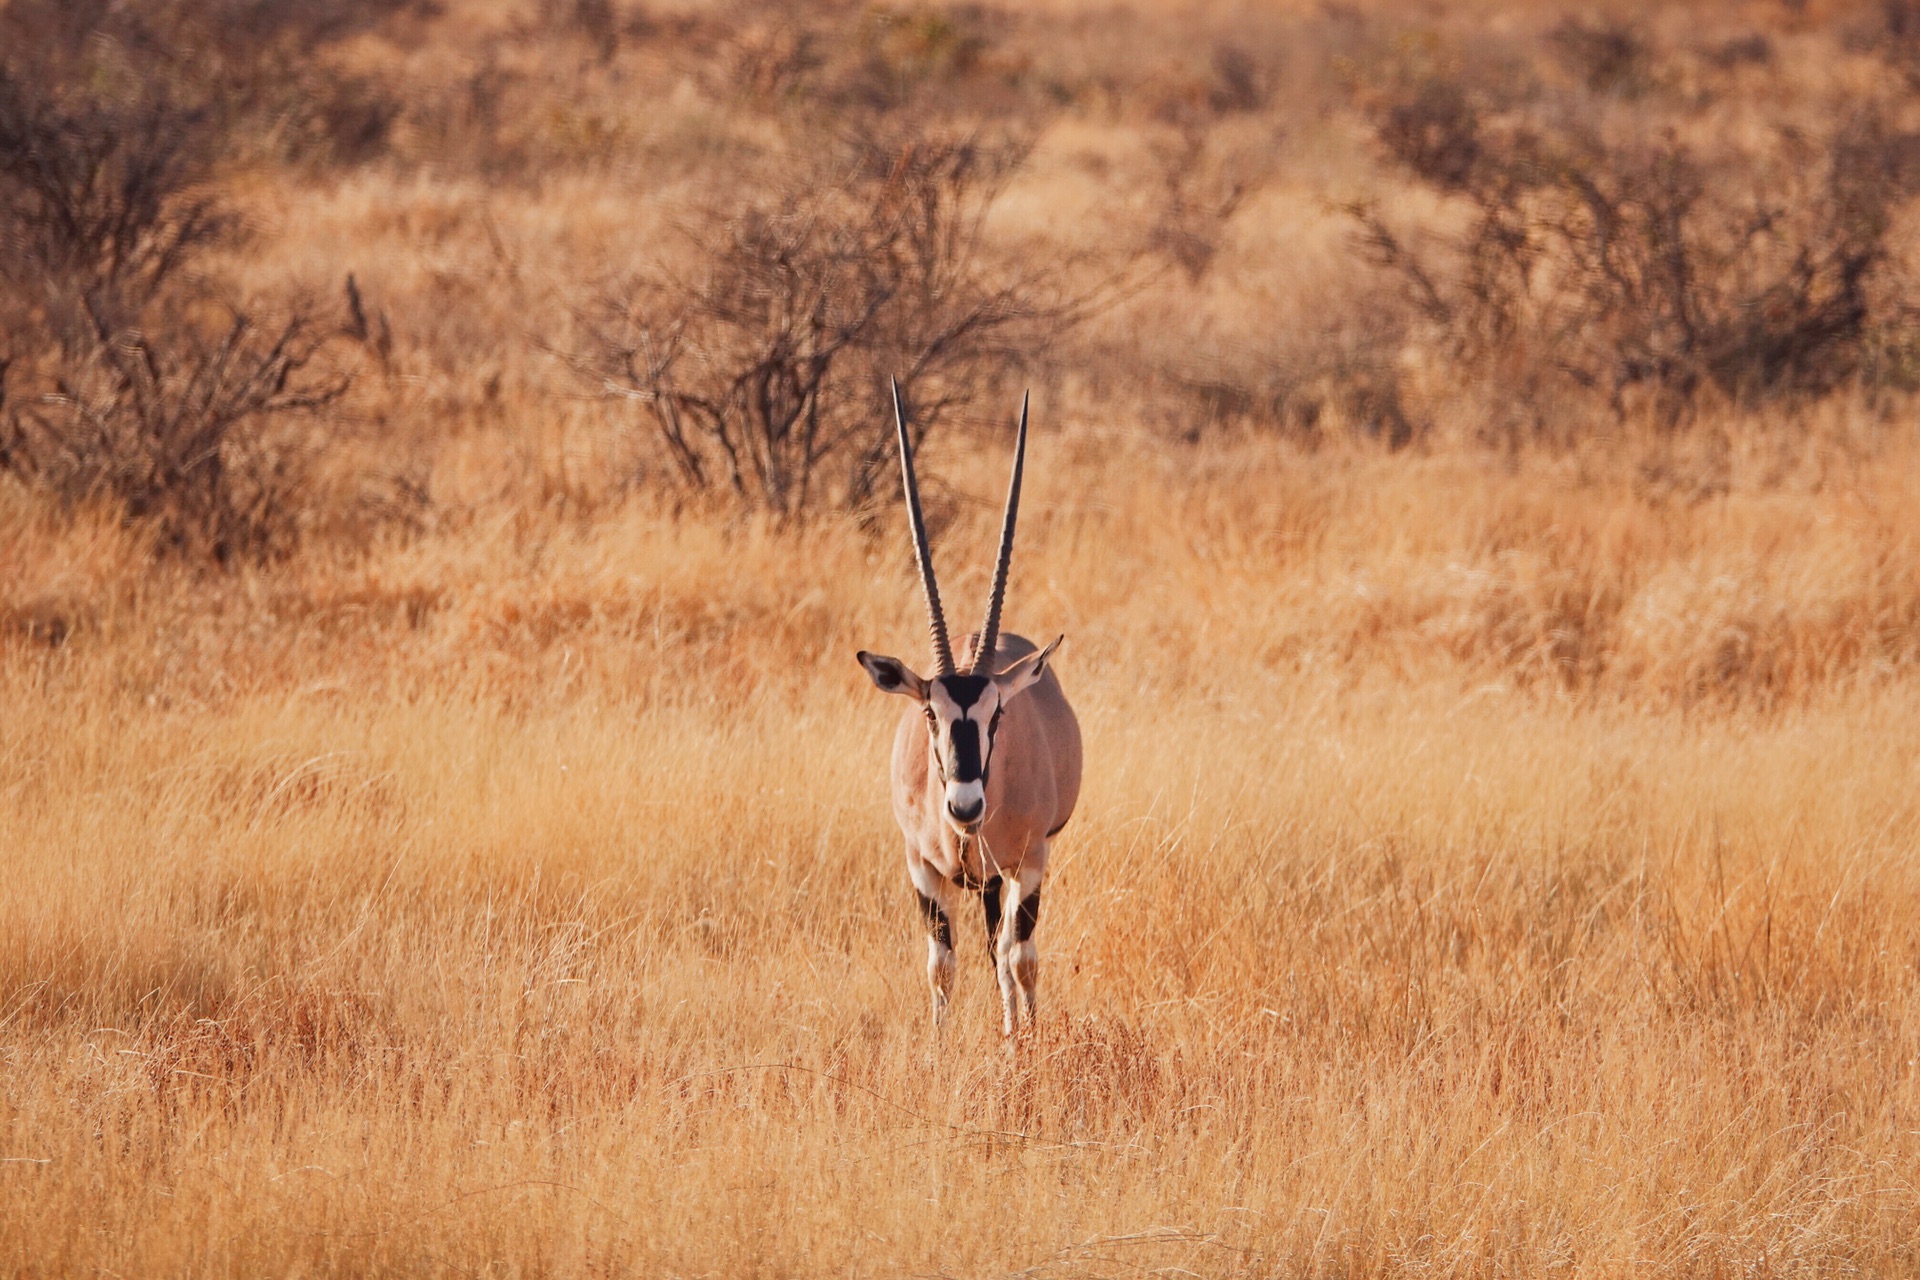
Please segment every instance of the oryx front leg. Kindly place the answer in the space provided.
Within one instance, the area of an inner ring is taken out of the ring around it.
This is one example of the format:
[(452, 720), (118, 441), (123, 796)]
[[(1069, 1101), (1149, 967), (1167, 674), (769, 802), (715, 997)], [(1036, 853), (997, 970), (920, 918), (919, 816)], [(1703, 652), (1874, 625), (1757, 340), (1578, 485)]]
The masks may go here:
[(1003, 1031), (1010, 1038), (1019, 1031), (1022, 1012), (1028, 1024), (1032, 1024), (1037, 1014), (1038, 955), (1033, 936), (1038, 922), (1043, 871), (1029, 865), (1016, 875), (1006, 877), (1006, 900), (1001, 915), (1001, 929), (997, 947), (997, 966), (1003, 1004)]
[(928, 939), (927, 971), (936, 1029), (942, 1025), (953, 986), (956, 965), (952, 943), (951, 885), (916, 857), (910, 856), (910, 872)]

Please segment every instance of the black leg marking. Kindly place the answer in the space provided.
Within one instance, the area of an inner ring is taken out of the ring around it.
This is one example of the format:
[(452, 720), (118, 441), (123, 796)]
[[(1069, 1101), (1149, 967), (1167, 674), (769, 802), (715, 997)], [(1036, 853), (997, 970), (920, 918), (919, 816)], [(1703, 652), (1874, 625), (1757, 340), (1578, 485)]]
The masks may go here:
[(1015, 929), (1017, 941), (1024, 942), (1030, 939), (1037, 924), (1040, 910), (1040, 891), (1037, 886), (1034, 891), (1022, 898), (1017, 907)]
[(952, 935), (951, 924), (946, 914), (937, 902), (923, 894), (918, 895), (921, 910), (929, 935), (935, 939), (944, 947), (951, 949), (952, 943)]
[(997, 963), (997, 937), (1001, 920), (1003, 879), (996, 875), (985, 884), (983, 891), (983, 902), (988, 956), (991, 963)]

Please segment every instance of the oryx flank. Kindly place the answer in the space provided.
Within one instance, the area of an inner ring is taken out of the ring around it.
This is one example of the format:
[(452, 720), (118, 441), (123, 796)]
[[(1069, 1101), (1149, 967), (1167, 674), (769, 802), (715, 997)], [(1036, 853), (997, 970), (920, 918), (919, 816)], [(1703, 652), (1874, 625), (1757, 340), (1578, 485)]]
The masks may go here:
[(999, 624), (1014, 537), (1027, 432), (1027, 405), (1023, 403), (998, 555), (983, 627), (970, 641), (967, 671), (957, 671), (941, 606), (917, 486), (904, 412), (895, 385), (893, 395), (908, 514), (938, 669), (925, 679), (897, 659), (861, 651), (857, 657), (880, 690), (904, 696), (915, 704), (901, 716), (892, 751), (891, 782), (893, 812), (905, 838), (907, 864), (929, 935), (928, 971), (936, 1026), (942, 1021), (953, 983), (952, 921), (961, 890), (981, 892), (988, 952), (998, 974), (1006, 1035), (1017, 1033), (1021, 1003), (1030, 1024), (1035, 1016), (1039, 957), (1033, 940), (1051, 839), (1065, 826), (1075, 807), (1081, 784), (1081, 742), (1077, 720), (1048, 664), (1064, 635), (1042, 650), (1018, 635), (1000, 635)]

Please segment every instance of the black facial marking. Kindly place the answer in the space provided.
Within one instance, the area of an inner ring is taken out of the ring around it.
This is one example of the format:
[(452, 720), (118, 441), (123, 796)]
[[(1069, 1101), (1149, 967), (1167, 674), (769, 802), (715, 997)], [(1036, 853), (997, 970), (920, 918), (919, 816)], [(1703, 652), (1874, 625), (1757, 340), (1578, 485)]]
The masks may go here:
[(982, 780), (983, 755), (978, 724), (970, 720), (956, 720), (950, 727), (951, 750), (949, 780), (956, 782), (969, 782)]
[[(985, 782), (992, 748), (992, 734), (999, 718), (997, 708), (984, 743), (977, 723), (967, 718), (967, 713), (981, 700), (992, 683), (990, 677), (967, 675), (937, 677), (937, 684), (956, 705), (960, 714), (949, 727), (949, 750), (944, 753), (935, 751), (943, 782)], [(930, 725), (938, 735), (938, 720), (929, 705), (927, 712)]]
[(1037, 887), (1033, 892), (1022, 898), (1017, 907), (1015, 926), (1016, 940), (1023, 942), (1030, 939), (1037, 924), (1040, 908), (1040, 892)]
[(951, 950), (952, 940), (951, 924), (946, 914), (937, 902), (923, 894), (919, 894), (918, 899), (928, 934), (946, 948)]
[(996, 875), (984, 885), (983, 900), (988, 955), (991, 963), (997, 959), (997, 937), (1001, 920), (1003, 879)]
[(991, 683), (990, 677), (969, 675), (939, 676), (939, 682), (947, 695), (960, 709), (963, 714), (979, 700)]

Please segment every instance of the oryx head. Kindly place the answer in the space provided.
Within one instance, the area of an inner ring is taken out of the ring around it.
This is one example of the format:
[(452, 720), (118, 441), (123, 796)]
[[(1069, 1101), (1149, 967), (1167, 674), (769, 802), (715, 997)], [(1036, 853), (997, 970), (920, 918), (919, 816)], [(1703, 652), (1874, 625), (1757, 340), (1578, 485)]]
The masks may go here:
[(921, 706), (927, 722), (933, 757), (944, 786), (944, 814), (949, 823), (964, 834), (978, 829), (986, 815), (985, 787), (991, 766), (996, 732), (1006, 703), (1042, 677), (1051, 656), (1064, 637), (998, 671), (992, 669), (1016, 523), (1027, 431), (1027, 404), (1024, 397), (997, 561), (985, 619), (964, 674), (956, 670), (936, 582), (897, 383), (893, 395), (908, 514), (929, 620), (937, 671), (924, 679), (898, 659), (862, 651), (856, 656), (880, 690), (914, 698)]

